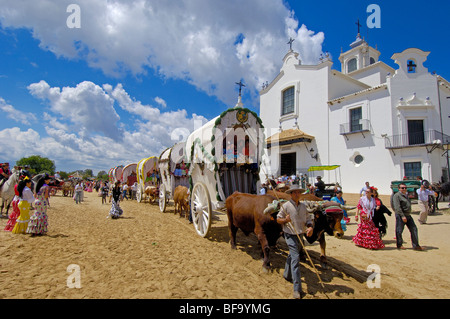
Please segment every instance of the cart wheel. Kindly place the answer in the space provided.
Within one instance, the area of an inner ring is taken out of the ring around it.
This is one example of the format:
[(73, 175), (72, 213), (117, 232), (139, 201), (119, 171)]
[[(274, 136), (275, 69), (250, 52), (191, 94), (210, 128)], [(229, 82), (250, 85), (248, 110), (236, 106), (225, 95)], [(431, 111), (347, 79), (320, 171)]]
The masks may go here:
[(211, 213), (212, 213), (210, 196), (209, 195), (207, 188), (205, 184), (199, 182), (194, 185), (191, 195), (191, 213), (194, 226), (197, 232), (201, 237), (205, 237), (209, 231), (211, 226)]
[(161, 212), (164, 213), (165, 213), (166, 205), (167, 204), (166, 199), (166, 190), (164, 184), (162, 184), (160, 185), (159, 194), (159, 207)]
[(143, 186), (139, 185), (137, 190), (136, 193), (136, 197), (138, 203), (139, 201), (139, 204), (142, 200), (143, 194), (142, 187)]

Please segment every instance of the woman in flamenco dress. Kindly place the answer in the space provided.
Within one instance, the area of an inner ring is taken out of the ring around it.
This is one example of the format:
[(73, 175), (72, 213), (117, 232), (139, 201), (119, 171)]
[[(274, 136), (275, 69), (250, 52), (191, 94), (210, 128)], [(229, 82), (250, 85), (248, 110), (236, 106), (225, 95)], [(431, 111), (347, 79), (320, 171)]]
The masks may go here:
[(17, 188), (19, 195), (19, 201), (18, 206), (20, 213), (12, 230), (12, 233), (17, 234), (25, 234), (27, 229), (30, 217), (30, 210), (35, 209), (31, 205), (36, 201), (30, 188), (32, 183), (27, 176), (24, 180), (20, 181)]
[(355, 219), (358, 220), (358, 215), (362, 216), (361, 217), (361, 221), (358, 227), (357, 233), (352, 239), (354, 243), (358, 246), (369, 249), (375, 250), (384, 248), (385, 246), (383, 242), (380, 238), (379, 230), (372, 221), (376, 205), (375, 199), (372, 197), (373, 189), (369, 189), (364, 196), (361, 197), (358, 203), (357, 208), (358, 210)]
[(16, 223), (17, 218), (20, 216), (20, 211), (18, 206), (20, 199), (18, 189), (18, 184), (16, 184), (14, 188), (15, 195), (11, 203), (12, 203), (13, 212), (9, 215), (9, 218), (7, 223), (4, 229), (6, 231), (12, 231)]
[(30, 221), (28, 225), (27, 232), (33, 236), (39, 235), (43, 235), (47, 233), (48, 225), (48, 220), (47, 211), (49, 204), (49, 188), (48, 184), (51, 179), (46, 173), (45, 175), (41, 177), (37, 183), (36, 188), (36, 193), (35, 210), (34, 214), (30, 217)]

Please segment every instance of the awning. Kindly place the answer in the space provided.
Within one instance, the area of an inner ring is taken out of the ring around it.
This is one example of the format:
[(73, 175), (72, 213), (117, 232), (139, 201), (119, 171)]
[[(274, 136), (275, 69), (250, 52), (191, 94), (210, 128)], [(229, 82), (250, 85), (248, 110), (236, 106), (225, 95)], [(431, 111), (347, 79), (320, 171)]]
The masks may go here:
[(309, 135), (298, 129), (287, 129), (289, 130), (284, 130), (281, 132), (275, 134), (268, 138), (267, 139), (267, 148), (271, 148), (271, 144), (275, 144), (276, 143), (280, 146), (288, 145), (297, 143), (302, 142), (306, 142), (310, 143), (314, 137), (314, 136)]
[(320, 171), (333, 170), (340, 167), (340, 165), (328, 165), (324, 166), (312, 166), (308, 168), (308, 171)]

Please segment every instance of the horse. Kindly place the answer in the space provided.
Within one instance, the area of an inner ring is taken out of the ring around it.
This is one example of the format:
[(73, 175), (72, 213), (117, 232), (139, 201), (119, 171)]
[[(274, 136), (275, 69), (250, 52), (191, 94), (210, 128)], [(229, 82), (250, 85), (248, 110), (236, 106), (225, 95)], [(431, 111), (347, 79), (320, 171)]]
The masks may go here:
[(15, 194), (14, 188), (17, 183), (18, 183), (20, 175), (20, 170), (19, 172), (18, 170), (13, 172), (9, 178), (3, 185), (0, 190), (0, 195), (2, 199), (2, 204), (0, 210), (0, 217), (3, 213), (3, 209), (5, 205), (5, 201), (7, 203), (6, 210), (6, 214), (8, 217), (8, 213), (10, 206)]

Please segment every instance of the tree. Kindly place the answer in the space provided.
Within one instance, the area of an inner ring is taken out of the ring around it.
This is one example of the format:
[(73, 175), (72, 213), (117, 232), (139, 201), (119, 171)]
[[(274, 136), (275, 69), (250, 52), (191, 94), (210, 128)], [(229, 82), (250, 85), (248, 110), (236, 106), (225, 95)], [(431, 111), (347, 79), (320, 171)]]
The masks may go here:
[(42, 157), (38, 155), (32, 155), (32, 156), (24, 158), (22, 158), (16, 162), (17, 167), (18, 166), (22, 166), (29, 165), (30, 167), (30, 172), (31, 174), (35, 174), (48, 173), (49, 175), (53, 175), (56, 169), (54, 161), (51, 160), (45, 157)]
[(107, 181), (109, 180), (109, 177), (106, 171), (99, 171), (97, 175), (97, 178), (98, 180)]

